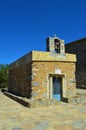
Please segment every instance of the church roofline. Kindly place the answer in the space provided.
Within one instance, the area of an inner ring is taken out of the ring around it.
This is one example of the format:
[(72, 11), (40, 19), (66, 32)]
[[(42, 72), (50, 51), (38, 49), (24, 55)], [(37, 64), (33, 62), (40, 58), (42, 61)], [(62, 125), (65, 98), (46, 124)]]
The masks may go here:
[(26, 63), (32, 62), (35, 61), (41, 62), (39, 61), (44, 62), (76, 62), (76, 55), (67, 53), (63, 56), (59, 55), (61, 54), (49, 52), (37, 51), (33, 51), (25, 55), (11, 64), (10, 65), (10, 69), (16, 68)]

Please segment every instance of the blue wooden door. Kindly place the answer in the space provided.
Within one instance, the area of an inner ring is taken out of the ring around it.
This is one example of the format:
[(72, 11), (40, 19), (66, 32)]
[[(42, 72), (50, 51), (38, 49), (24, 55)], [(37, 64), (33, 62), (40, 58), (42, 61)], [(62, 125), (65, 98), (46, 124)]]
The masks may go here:
[(53, 77), (53, 98), (57, 100), (60, 100), (61, 98), (61, 78)]

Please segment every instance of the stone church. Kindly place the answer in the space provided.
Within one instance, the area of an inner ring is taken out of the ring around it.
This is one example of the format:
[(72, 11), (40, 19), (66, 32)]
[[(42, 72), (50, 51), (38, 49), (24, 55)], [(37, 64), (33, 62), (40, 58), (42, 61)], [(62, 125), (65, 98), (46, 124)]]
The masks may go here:
[(31, 99), (31, 100), (48, 99), (62, 100), (62, 99), (75, 97), (76, 93), (76, 80), (75, 76), (76, 68), (76, 55), (74, 54), (65, 53), (65, 49), (64, 40), (62, 40), (55, 36), (56, 37), (50, 37), (46, 39), (46, 50), (45, 52), (41, 51), (33, 51), (25, 55), (19, 59), (14, 62), (15, 63), (10, 64), (9, 75), (9, 89), (8, 87), (9, 92), (10, 92), (17, 95)]

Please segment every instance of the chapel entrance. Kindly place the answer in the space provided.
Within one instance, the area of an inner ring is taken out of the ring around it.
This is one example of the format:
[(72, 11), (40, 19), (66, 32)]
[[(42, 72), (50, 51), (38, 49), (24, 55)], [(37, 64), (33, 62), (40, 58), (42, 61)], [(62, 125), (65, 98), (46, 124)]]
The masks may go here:
[(62, 78), (60, 77), (53, 77), (52, 83), (53, 81), (52, 86), (52, 95), (53, 99), (60, 100), (61, 100), (62, 94)]
[(64, 85), (65, 77), (65, 75), (63, 74), (49, 74), (49, 98), (51, 99), (60, 100), (58, 101), (62, 100), (64, 92), (65, 92), (65, 88), (64, 90), (65, 86), (64, 88), (65, 83)]

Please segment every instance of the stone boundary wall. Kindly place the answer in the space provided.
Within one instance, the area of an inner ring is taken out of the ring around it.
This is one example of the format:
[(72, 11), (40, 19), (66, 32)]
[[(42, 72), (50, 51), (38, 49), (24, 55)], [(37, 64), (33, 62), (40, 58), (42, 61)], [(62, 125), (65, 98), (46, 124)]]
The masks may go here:
[(58, 105), (58, 103), (61, 103), (59, 101), (55, 100), (48, 100), (50, 99), (44, 100), (33, 100), (35, 101), (31, 100), (27, 99), (28, 98), (24, 98), (17, 96), (16, 96), (6, 91), (3, 92), (3, 93), (10, 98), (24, 106), (29, 108), (33, 108), (44, 107), (49, 106)]
[(78, 40), (67, 44), (65, 45), (66, 53), (69, 53), (76, 54), (77, 58), (76, 69), (76, 78), (77, 88), (81, 88), (86, 89), (86, 38), (85, 38)]
[(86, 95), (86, 90), (82, 89), (76, 89), (77, 96), (78, 95)]
[(20, 97), (14, 95), (8, 92), (4, 91), (4, 94), (15, 101), (27, 107), (30, 107), (30, 104), (28, 102), (24, 100)]
[[(24, 98), (17, 96), (16, 96), (8, 92), (3, 90), (3, 93), (10, 98), (24, 106), (29, 108), (33, 108), (44, 107), (57, 105), (63, 102), (59, 101), (55, 100), (47, 100), (49, 99), (45, 100), (35, 100), (35, 101), (27, 99), (28, 98)], [(70, 98), (68, 99), (66, 98), (62, 100), (64, 102), (67, 103), (74, 104), (78, 104), (85, 101), (86, 99), (86, 90), (78, 89), (76, 89), (76, 92), (77, 94), (75, 98)]]

